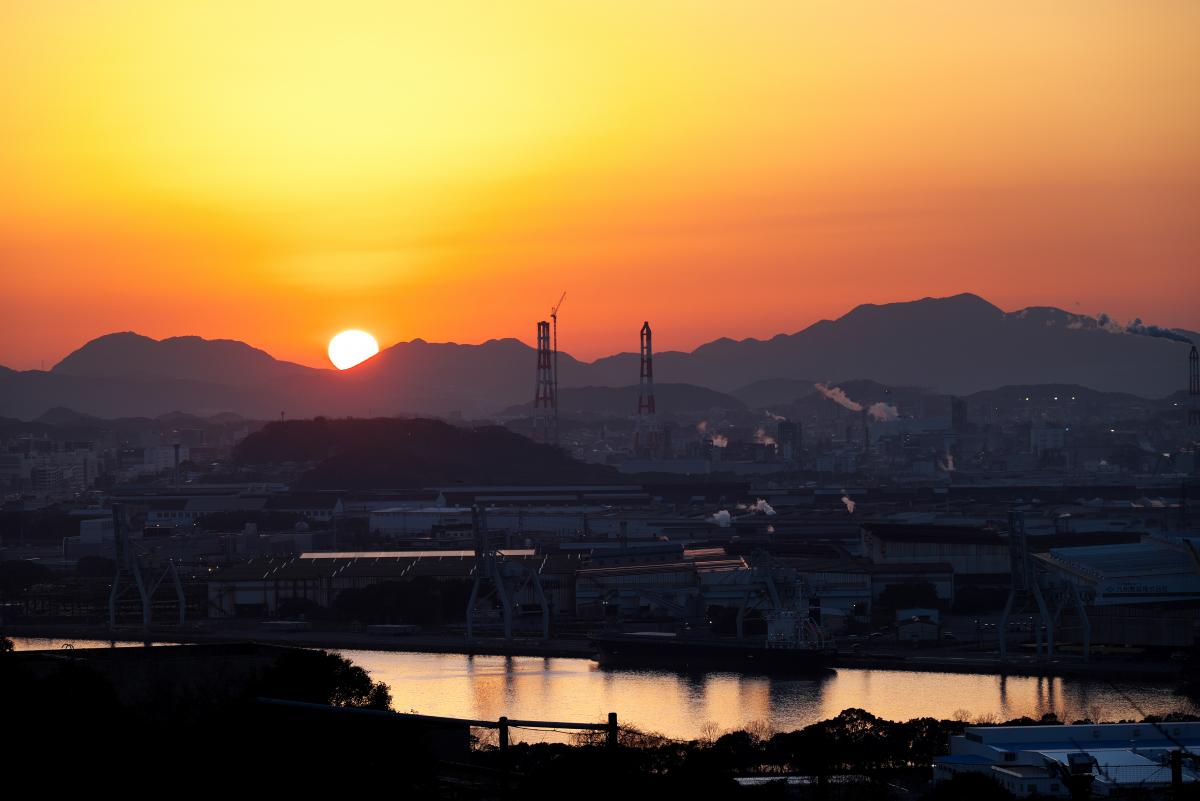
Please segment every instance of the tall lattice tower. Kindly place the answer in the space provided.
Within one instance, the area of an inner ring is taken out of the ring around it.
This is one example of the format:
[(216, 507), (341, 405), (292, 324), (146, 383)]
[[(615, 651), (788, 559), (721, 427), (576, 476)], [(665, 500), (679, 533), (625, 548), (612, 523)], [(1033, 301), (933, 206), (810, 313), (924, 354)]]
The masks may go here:
[(1188, 425), (1194, 434), (1200, 430), (1200, 355), (1195, 345), (1193, 345), (1189, 355), (1189, 396)]
[(640, 388), (638, 404), (638, 416), (634, 439), (634, 451), (638, 456), (658, 457), (661, 439), (657, 421), (653, 377), (652, 331), (647, 320), (640, 331), (641, 341)]
[(533, 418), (534, 437), (536, 441), (548, 444), (557, 444), (558, 439), (557, 424), (557, 397), (553, 350), (551, 341), (550, 322), (540, 320), (537, 324), (537, 367)]

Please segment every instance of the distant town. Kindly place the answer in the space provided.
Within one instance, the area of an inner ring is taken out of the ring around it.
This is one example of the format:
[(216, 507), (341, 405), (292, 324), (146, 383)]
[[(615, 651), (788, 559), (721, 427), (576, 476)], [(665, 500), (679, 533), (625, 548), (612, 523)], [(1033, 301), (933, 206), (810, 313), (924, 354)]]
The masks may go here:
[[(540, 324), (530, 364), (534, 399), (490, 417), (370, 416), (250, 419), (234, 412), (103, 418), (59, 406), (30, 421), (1, 420), (0, 623), (16, 651), (5, 658), (17, 682), (60, 681), (54, 647), (65, 647), (131, 710), (143, 709), (145, 687), (183, 683), (220, 695), (261, 724), (318, 728), (317, 710), (368, 707), (407, 734), (436, 742), (429, 782), (443, 792), (466, 761), (476, 793), (495, 792), (492, 760), (542, 759), (514, 744), (523, 731), (578, 731), (574, 748), (618, 749), (649, 733), (635, 706), (610, 711), (606, 722), (464, 718), (452, 703), (432, 708), (373, 677), (420, 654), (561, 660), (634, 675), (757, 676), (818, 689), (832, 675), (908, 674), (921, 687), (922, 714), (944, 726), (924, 761), (888, 767), (911, 792), (959, 792), (984, 778), (1014, 796), (1062, 796), (1150, 787), (1173, 792), (1200, 779), (1188, 743), (1198, 742), (1196, 660), (1200, 567), (1196, 536), (1200, 498), (1200, 369), (1196, 349), (1166, 338), (1178, 355), (1179, 391), (1158, 400), (1064, 384), (1028, 384), (958, 395), (872, 381), (760, 380), (731, 393), (656, 381), (652, 326), (642, 325), (637, 382), (626, 387), (561, 387), (556, 315)], [(938, 674), (1048, 680), (1051, 700), (1024, 707), (976, 693), (972, 702), (1023, 712), (995, 731), (933, 690)], [(723, 776), (741, 792), (753, 792), (781, 734), (767, 729), (741, 743), (746, 750)], [(669, 739), (642, 739), (638, 748), (725, 748), (732, 733), (707, 745), (698, 722), (683, 719)], [(838, 727), (866, 714), (883, 738), (895, 698), (843, 711)], [(884, 776), (851, 759), (837, 776), (847, 787), (878, 787)], [(797, 756), (773, 768), (805, 784), (818, 769)], [(1106, 751), (1074, 746), (1074, 720), (1086, 721)], [(296, 661), (315, 649), (328, 649), (331, 663)], [(345, 651), (366, 659), (367, 669), (336, 662)], [(357, 737), (377, 724), (338, 720)], [(153, 650), (101, 647), (140, 643), (175, 645)], [(210, 685), (216, 664), (228, 685)], [(794, 735), (815, 736), (819, 720)]]

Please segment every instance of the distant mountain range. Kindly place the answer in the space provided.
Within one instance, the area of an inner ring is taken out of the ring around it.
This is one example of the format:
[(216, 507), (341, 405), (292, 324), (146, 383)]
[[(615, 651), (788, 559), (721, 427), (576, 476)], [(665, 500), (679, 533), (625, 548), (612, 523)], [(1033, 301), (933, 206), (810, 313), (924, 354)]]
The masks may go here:
[[(918, 386), (945, 393), (966, 394), (1008, 385), (1066, 384), (1151, 397), (1163, 397), (1186, 385), (1188, 342), (1200, 340), (1196, 332), (1162, 329), (1136, 321), (1123, 327), (1103, 315), (1095, 318), (1042, 306), (1007, 313), (974, 294), (858, 307), (840, 318), (766, 340), (717, 339), (690, 352), (656, 353), (655, 372), (660, 385), (693, 385), (686, 395), (694, 402), (700, 389), (729, 394), (752, 408), (780, 404), (810, 392), (813, 381), (839, 382), (863, 377), (888, 385)], [(253, 418), (412, 414), (487, 416), (528, 402), (533, 391), (535, 354), (531, 347), (514, 339), (493, 340), (477, 345), (414, 341), (396, 344), (351, 370), (317, 369), (279, 360), (244, 343), (187, 336), (156, 340), (128, 332), (102, 336), (84, 345), (47, 371), (15, 371), (0, 367), (0, 416), (30, 420), (57, 406), (100, 417), (155, 416), (175, 411), (206, 415), (227, 411)], [(626, 352), (586, 363), (560, 352), (559, 363), (565, 410), (577, 387), (583, 409), (624, 403), (638, 377), (639, 355)]]

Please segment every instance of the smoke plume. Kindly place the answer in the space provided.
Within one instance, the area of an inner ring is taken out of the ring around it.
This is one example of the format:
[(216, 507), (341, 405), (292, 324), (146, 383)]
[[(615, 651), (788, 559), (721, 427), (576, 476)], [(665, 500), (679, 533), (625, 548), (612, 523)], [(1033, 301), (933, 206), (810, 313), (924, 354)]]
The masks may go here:
[(730, 525), (732, 517), (729, 511), (722, 509), (712, 515), (709, 519), (712, 522), (723, 528), (731, 526)]
[(844, 504), (849, 514), (853, 514), (856, 507), (856, 503), (846, 495), (843, 495), (841, 498), (842, 503)]
[(759, 498), (750, 508), (751, 510), (770, 516), (776, 515), (776, 512), (772, 506), (764, 499)]
[(831, 388), (822, 383), (815, 383), (815, 388), (827, 398), (852, 411), (861, 411), (863, 407), (849, 398), (843, 390), (837, 387)]
[(1188, 344), (1193, 344), (1191, 339), (1173, 330), (1160, 327), (1159, 326), (1143, 324), (1140, 318), (1135, 318), (1126, 329), (1130, 333), (1166, 339), (1181, 342)]
[(1123, 326), (1107, 314), (1102, 312), (1097, 316), (1096, 321), (1098, 327), (1111, 333), (1125, 333), (1166, 339), (1187, 344), (1194, 344), (1190, 338), (1173, 330), (1154, 325), (1145, 324), (1140, 318), (1136, 318), (1126, 326)]
[(869, 415), (877, 421), (882, 422), (892, 421), (898, 419), (898, 409), (894, 405), (878, 402), (871, 405), (868, 410)]
[(761, 427), (756, 429), (755, 436), (755, 441), (761, 444), (770, 446), (776, 444), (776, 440), (772, 437), (766, 434), (765, 429)]
[(728, 439), (725, 435), (715, 434), (712, 438), (712, 443), (714, 447), (725, 448), (728, 446)]

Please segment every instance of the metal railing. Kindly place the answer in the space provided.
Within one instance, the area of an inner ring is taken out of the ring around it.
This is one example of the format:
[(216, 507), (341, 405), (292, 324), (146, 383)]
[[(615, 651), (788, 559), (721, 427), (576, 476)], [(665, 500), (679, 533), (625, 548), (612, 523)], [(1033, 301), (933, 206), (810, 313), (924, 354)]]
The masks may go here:
[(495, 720), (483, 720), (436, 716), (351, 707), (335, 707), (313, 703), (260, 697), (255, 700), (261, 705), (335, 714), (351, 714), (418, 723), (475, 728), (494, 729), (498, 731), (498, 744), (501, 751), (506, 752), (510, 746), (510, 729), (524, 729), (558, 731), (600, 731), (605, 733), (605, 746), (610, 749), (617, 749), (619, 729), (617, 714), (613, 712), (608, 713), (607, 721), (602, 723), (591, 723), (513, 719), (503, 716)]

